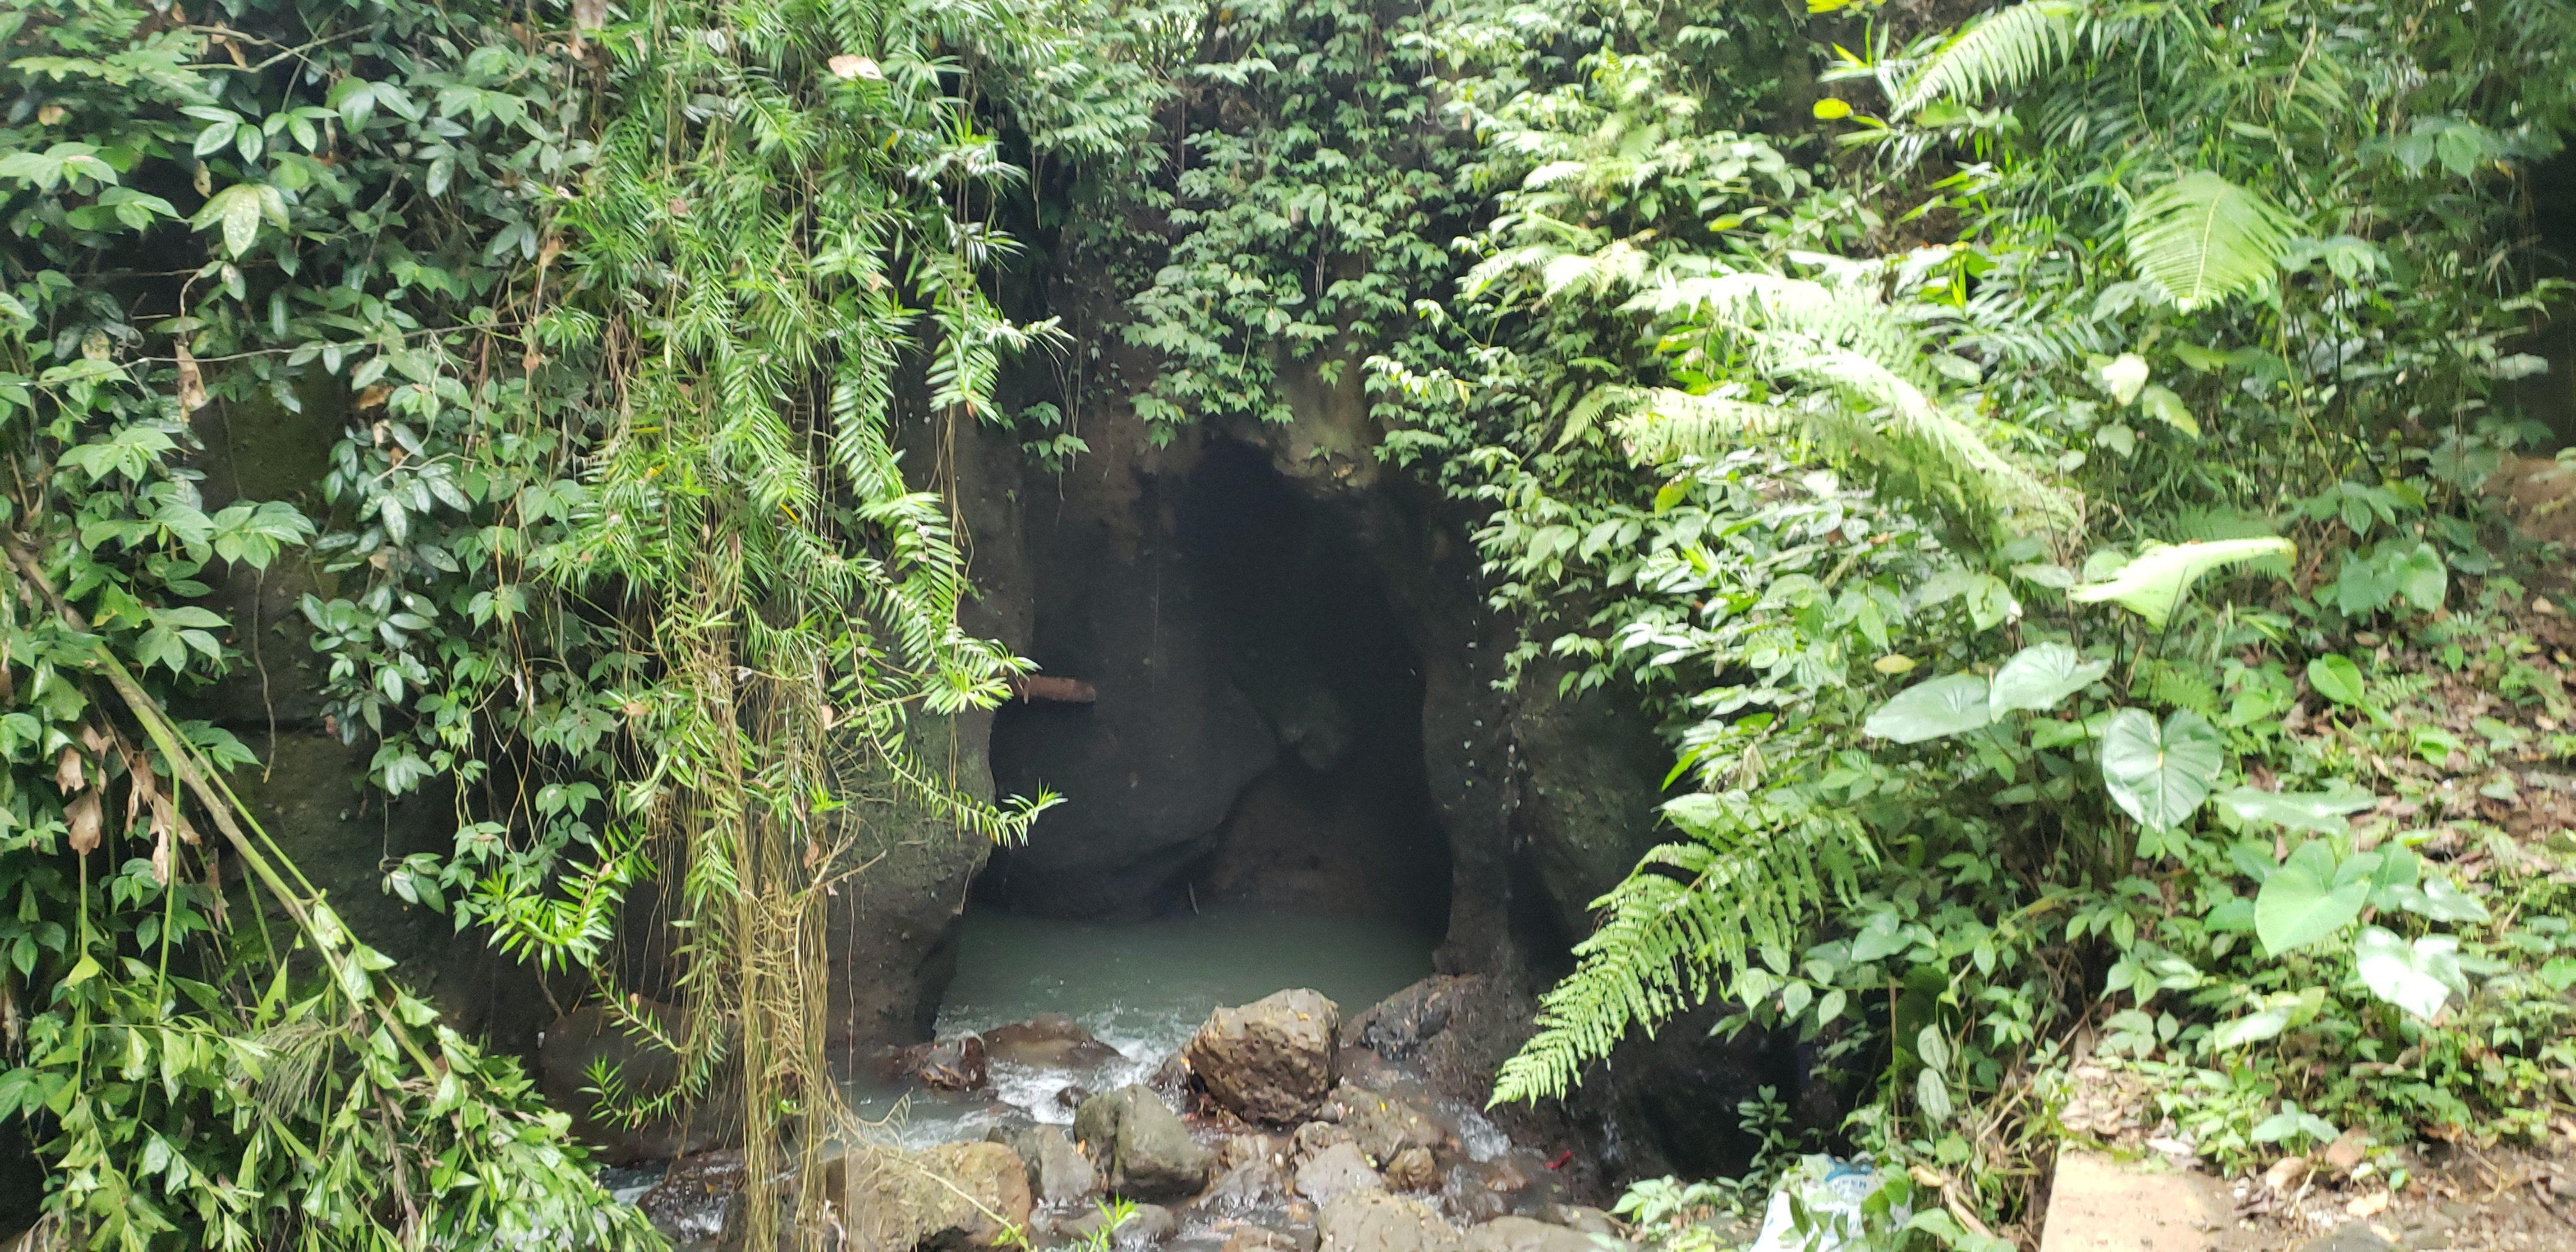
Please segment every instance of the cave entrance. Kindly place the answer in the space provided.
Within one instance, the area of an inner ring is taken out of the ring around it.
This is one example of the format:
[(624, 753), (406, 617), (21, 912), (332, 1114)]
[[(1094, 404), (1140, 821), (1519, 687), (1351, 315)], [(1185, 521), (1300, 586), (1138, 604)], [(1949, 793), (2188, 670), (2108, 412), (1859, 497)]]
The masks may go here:
[(994, 915), (1099, 924), (1247, 914), (1344, 919), (1373, 933), (1404, 936), (1405, 965), (1429, 973), (1429, 953), (1448, 927), (1451, 857), (1424, 772), (1422, 668), (1355, 525), (1341, 511), (1310, 499), (1273, 469), (1265, 453), (1241, 443), (1213, 441), (1175, 472), (1068, 479), (1023, 504), (1034, 606), (1031, 653), (1045, 675), (1078, 680), (1088, 700), (1013, 700), (995, 716), (991, 765), (1002, 794), (1056, 790), (1067, 802), (1039, 819), (1026, 846), (998, 851), (977, 884), (960, 955), (969, 964)]

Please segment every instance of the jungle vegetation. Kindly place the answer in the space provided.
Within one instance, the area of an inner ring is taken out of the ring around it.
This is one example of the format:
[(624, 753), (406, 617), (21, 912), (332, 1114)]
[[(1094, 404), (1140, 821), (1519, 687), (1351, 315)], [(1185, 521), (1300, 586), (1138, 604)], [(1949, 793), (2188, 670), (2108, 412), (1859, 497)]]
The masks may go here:
[[(2575, 1083), (2568, 848), (2500, 820), (2530, 764), (2576, 755), (2568, 693), (2540, 666), (2556, 554), (2517, 539), (2482, 488), (2509, 459), (2557, 442), (2515, 399), (2546, 363), (2524, 350), (2566, 293), (2532, 190), (2575, 118), (2576, 4), (2022, 0), (1969, 11), (1812, 0), (1806, 8), (1618, 1), (636, 0), (15, 0), (0, 9), (0, 543), (0, 1118), (36, 1146), (46, 1238), (96, 1248), (647, 1246), (658, 1237), (606, 1196), (515, 1064), (456, 1034), (302, 879), (224, 782), (253, 753), (188, 710), (252, 645), (207, 599), (224, 580), (307, 559), (334, 577), (301, 608), (342, 731), (386, 796), (456, 780), (456, 848), (392, 866), (386, 888), (625, 1005), (604, 953), (624, 893), (647, 881), (677, 905), (691, 1096), (722, 1069), (748, 1077), (754, 1176), (766, 1177), (837, 1112), (810, 1012), (820, 897), (848, 867), (852, 794), (888, 795), (1008, 840), (1050, 799), (963, 795), (917, 747), (938, 718), (998, 702), (1025, 663), (957, 624), (969, 588), (938, 471), (897, 455), (903, 430), (990, 423), (1047, 466), (1085, 453), (1072, 414), (1110, 388), (1157, 425), (1287, 420), (1286, 374), (1363, 378), (1388, 458), (1472, 511), (1494, 606), (1522, 623), (1521, 672), (1646, 703), (1672, 743), (1671, 840), (1613, 894), (1495, 1099), (1560, 1097), (1621, 1038), (1715, 1001), (1743, 1027), (1794, 1031), (1858, 1084), (1844, 1142), (1875, 1154), (1891, 1201), (1939, 1177), (1910, 1237), (1979, 1249), (2013, 1233), (2076, 1043), (2152, 1077), (2204, 1156), (2234, 1166), (2370, 1126), (2387, 1142), (2545, 1135)], [(208, 505), (192, 462), (206, 405), (348, 410), (315, 510), (272, 499)], [(1076, 272), (1120, 296), (1118, 317), (1077, 333), (1026, 294)], [(1117, 335), (1158, 362), (1150, 379), (1087, 375), (1092, 335)], [(1075, 376), (1064, 403), (1004, 404), (1012, 370)]]

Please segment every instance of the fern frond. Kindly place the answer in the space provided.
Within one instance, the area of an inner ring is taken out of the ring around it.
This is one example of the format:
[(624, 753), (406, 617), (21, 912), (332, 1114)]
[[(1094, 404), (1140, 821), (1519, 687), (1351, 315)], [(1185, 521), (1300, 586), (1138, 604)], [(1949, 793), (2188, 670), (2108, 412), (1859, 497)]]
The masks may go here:
[(1898, 117), (1910, 116), (1936, 101), (1948, 98), (1975, 97), (2016, 88), (2036, 78), (2050, 63), (2069, 54), (2087, 16), (2084, 6), (2069, 0), (2029, 0), (1991, 13), (1961, 31), (1928, 58), (1907, 85), (1894, 107)]
[(2124, 232), (2131, 262), (2184, 312), (2256, 289), (2274, 275), (2301, 223), (2265, 196), (2208, 171), (2193, 171), (2138, 200), (2130, 210)]
[(1848, 896), (1860, 865), (1876, 858), (1862, 826), (1849, 812), (1790, 786), (1755, 794), (1739, 790), (1682, 797), (1665, 805), (1666, 814), (1692, 841), (1661, 846), (1646, 855), (1629, 877), (1593, 906), (1608, 913), (1598, 930), (1575, 949), (1579, 967), (1542, 999), (1537, 1032), (1500, 1070), (1491, 1104), (1560, 1098), (1581, 1079), (1585, 1066), (1606, 1056), (1632, 1028), (1647, 1031), (1700, 1004), (1745, 967), (1749, 954), (1769, 945), (1788, 949), (1800, 940), (1808, 917), (1829, 896)]

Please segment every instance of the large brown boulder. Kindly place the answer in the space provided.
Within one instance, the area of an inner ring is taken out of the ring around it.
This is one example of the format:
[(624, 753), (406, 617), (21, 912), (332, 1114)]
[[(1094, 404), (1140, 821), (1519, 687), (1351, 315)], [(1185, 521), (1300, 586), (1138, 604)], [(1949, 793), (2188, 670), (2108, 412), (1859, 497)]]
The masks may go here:
[(1185, 1048), (1184, 1055), (1199, 1084), (1222, 1105), (1249, 1121), (1288, 1125), (1310, 1116), (1336, 1084), (1340, 1012), (1334, 1002), (1313, 990), (1301, 989), (1279, 992), (1246, 1006), (1217, 1009)]
[(1149, 1087), (1133, 1084), (1085, 1100), (1075, 1113), (1075, 1137), (1103, 1171), (1107, 1188), (1116, 1194), (1144, 1200), (1177, 1199), (1194, 1195), (1206, 1185), (1216, 1155), (1195, 1141), (1184, 1124)]
[(1321, 1205), (1317, 1220), (1321, 1252), (1464, 1252), (1465, 1243), (1459, 1232), (1422, 1201), (1378, 1191), (1352, 1191), (1333, 1198)]
[[(819, 1188), (826, 1211), (823, 1225), (833, 1252), (911, 1252), (918, 1248), (991, 1247), (1015, 1242), (1025, 1236), (1033, 1205), (1021, 1158), (1008, 1147), (995, 1143), (944, 1144), (920, 1152), (866, 1143), (841, 1150), (786, 1186), (776, 1217), (777, 1248), (799, 1246), (794, 1226), (799, 1191), (808, 1184)], [(751, 1252), (750, 1208), (739, 1200), (728, 1207), (717, 1252)]]

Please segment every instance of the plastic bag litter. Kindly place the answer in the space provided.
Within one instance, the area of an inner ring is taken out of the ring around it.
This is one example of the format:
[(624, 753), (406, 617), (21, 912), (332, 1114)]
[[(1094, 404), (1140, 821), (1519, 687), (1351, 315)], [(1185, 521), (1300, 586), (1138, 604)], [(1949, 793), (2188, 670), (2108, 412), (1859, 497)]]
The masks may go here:
[[(1880, 1186), (1879, 1174), (1867, 1157), (1851, 1160), (1816, 1154), (1802, 1159), (1771, 1195), (1758, 1237), (1747, 1252), (1858, 1252), (1867, 1245), (1864, 1234), (1864, 1203)], [(1902, 1227), (1911, 1215), (1901, 1204), (1890, 1211), (1891, 1225)], [(1807, 1215), (1808, 1229), (1799, 1230), (1791, 1196)]]

